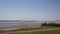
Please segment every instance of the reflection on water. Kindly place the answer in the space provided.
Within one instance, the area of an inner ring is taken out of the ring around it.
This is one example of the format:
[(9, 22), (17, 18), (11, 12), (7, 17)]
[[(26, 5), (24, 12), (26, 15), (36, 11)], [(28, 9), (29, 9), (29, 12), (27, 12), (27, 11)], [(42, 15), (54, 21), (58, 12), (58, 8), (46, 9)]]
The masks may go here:
[(7, 30), (19, 28), (20, 23), (18, 22), (0, 22), (0, 30)]
[(37, 26), (41, 25), (40, 22), (32, 21), (23, 21), (21, 22), (0, 22), (0, 30), (10, 30), (19, 28), (24, 27), (35, 26), (39, 25)]

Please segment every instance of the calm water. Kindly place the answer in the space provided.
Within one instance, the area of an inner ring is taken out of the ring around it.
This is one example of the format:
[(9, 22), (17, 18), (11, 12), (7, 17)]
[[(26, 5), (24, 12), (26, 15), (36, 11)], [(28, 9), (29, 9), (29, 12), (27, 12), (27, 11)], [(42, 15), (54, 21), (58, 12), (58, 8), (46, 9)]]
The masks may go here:
[[(42, 22), (43, 23), (45, 22), (37, 21), (21, 21), (19, 22), (0, 22), (0, 30), (11, 30), (23, 27), (28, 26), (36, 26), (36, 25), (40, 26)], [(60, 23), (60, 22), (54, 22), (56, 23)]]
[(18, 22), (0, 22), (0, 30), (9, 30), (13, 29), (20, 28), (19, 25), (21, 24)]
[[(25, 26), (33, 26), (33, 25), (38, 25), (38, 24), (35, 23), (35, 22), (0, 22), (0, 30), (12, 30), (12, 29), (17, 29), (17, 28), (20, 28)], [(39, 25), (40, 25), (40, 24)]]

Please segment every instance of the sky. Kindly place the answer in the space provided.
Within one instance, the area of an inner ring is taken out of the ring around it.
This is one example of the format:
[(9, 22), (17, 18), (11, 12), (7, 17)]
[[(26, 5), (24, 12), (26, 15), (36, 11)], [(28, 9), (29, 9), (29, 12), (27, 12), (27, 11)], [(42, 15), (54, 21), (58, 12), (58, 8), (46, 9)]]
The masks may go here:
[(60, 0), (0, 0), (0, 20), (60, 20)]

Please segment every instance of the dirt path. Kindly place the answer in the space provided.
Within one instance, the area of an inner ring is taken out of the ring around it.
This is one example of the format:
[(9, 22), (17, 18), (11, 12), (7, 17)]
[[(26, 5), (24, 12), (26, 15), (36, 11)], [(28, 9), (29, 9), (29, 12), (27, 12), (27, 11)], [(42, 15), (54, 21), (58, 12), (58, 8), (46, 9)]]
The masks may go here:
[(17, 33), (18, 32), (18, 33), (23, 32), (30, 32), (41, 31), (45, 31), (56, 30), (60, 30), (60, 28), (53, 28), (51, 29), (46, 29), (34, 30), (25, 31), (21, 31), (10, 32), (0, 33), (3, 34), (13, 33)]

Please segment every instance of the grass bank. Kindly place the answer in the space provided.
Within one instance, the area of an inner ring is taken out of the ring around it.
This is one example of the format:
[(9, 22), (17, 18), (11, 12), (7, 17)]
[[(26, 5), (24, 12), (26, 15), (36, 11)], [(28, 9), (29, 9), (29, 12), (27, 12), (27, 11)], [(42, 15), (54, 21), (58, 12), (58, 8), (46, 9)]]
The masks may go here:
[(60, 28), (60, 27), (51, 27), (47, 26), (43, 26), (41, 27), (34, 28), (32, 27), (27, 27), (21, 28), (14, 30), (0, 30), (0, 33), (5, 32), (12, 32), (23, 31), (35, 30), (39, 30), (48, 29), (56, 28)]
[(17, 33), (19, 32), (15, 33), (10, 33), (13, 34), (60, 34), (60, 30), (53, 30), (51, 31), (42, 31), (30, 32), (23, 32)]

